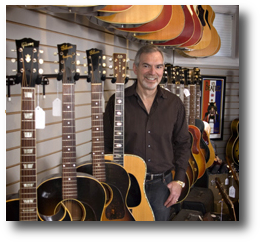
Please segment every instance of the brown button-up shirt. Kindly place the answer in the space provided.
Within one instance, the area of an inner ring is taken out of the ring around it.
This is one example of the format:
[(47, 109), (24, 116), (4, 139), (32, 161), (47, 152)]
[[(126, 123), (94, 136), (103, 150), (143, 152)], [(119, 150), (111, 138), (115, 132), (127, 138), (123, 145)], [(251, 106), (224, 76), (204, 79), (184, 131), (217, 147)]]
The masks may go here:
[[(125, 154), (133, 154), (139, 156), (144, 159), (147, 165), (147, 172), (152, 173), (162, 173), (171, 169), (175, 170), (175, 176), (174, 180), (179, 180), (184, 181), (186, 171), (190, 154), (190, 137), (185, 117), (185, 109), (181, 100), (174, 94), (158, 86), (158, 91), (149, 114), (148, 114), (142, 101), (138, 94), (136, 92), (136, 82), (132, 86), (125, 89), (125, 117), (124, 121), (125, 127), (125, 138), (124, 142), (125, 146)], [(113, 153), (113, 136), (114, 114), (114, 105), (115, 95), (112, 95), (107, 104), (104, 119), (104, 131), (105, 153)]]

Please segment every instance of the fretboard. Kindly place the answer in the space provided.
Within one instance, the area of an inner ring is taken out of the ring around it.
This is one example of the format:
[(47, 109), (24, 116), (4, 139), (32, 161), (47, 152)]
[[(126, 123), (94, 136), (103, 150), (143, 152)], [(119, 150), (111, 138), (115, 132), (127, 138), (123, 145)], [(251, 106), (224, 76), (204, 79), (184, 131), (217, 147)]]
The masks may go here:
[(184, 93), (184, 99), (183, 104), (184, 102), (186, 117), (187, 123), (189, 126), (190, 112), (190, 85), (188, 85), (184, 87), (186, 88), (184, 89), (188, 89), (187, 90), (186, 96)]
[(113, 146), (114, 144), (113, 151), (113, 155), (114, 161), (118, 163), (123, 166), (124, 166), (124, 83), (116, 83), (115, 101), (114, 126), (114, 139)]
[(196, 110), (196, 86), (192, 84), (191, 86), (190, 84), (190, 110), (189, 125), (193, 125), (195, 126)]
[(104, 153), (104, 139), (103, 122), (102, 93), (103, 95), (102, 87), (102, 83), (92, 83), (91, 86), (91, 106), (92, 128), (92, 149), (93, 171), (93, 175), (101, 182), (105, 182), (106, 180), (105, 166)]
[(63, 84), (62, 105), (62, 193), (63, 199), (77, 199), (77, 185), (76, 164), (76, 150), (75, 127), (75, 99), (74, 92), (75, 84)]
[(21, 147), (20, 178), (20, 189), (19, 212), (19, 217), (20, 221), (38, 221), (37, 212), (37, 194), (36, 185), (37, 181), (36, 154), (36, 141), (35, 118), (35, 88), (22, 88), (21, 99)]
[(200, 119), (200, 99), (201, 95), (200, 86), (199, 84), (196, 84), (196, 119)]

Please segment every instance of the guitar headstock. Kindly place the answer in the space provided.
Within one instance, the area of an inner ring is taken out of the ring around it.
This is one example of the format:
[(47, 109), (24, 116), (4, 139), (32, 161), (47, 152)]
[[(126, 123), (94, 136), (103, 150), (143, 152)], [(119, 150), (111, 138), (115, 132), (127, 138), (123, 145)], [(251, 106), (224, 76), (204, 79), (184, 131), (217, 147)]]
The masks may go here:
[(114, 53), (113, 56), (113, 62), (114, 72), (114, 76), (116, 79), (116, 83), (125, 83), (126, 73), (126, 54), (120, 53)]
[(191, 77), (192, 71), (190, 69), (186, 68), (183, 69), (184, 79), (184, 84), (185, 86), (189, 86), (191, 83)]
[(91, 48), (93, 49), (86, 50), (88, 66), (88, 68), (92, 84), (93, 83), (101, 83), (102, 80), (105, 80), (105, 71), (103, 71), (102, 58), (103, 60), (102, 52), (103, 51), (95, 48)]
[(194, 67), (193, 70), (193, 84), (201, 85), (200, 84), (201, 80), (200, 69), (198, 67)]
[(17, 56), (17, 68), (18, 72), (17, 74), (18, 78), (21, 77), (21, 83), (22, 87), (35, 87), (36, 82), (38, 77), (38, 63), (39, 45), (39, 41), (36, 41), (30, 38), (22, 38), (24, 39), (16, 40)]
[(62, 76), (62, 82), (65, 83), (74, 83), (75, 78), (76, 72), (76, 45), (73, 45), (69, 43), (62, 43), (64, 44), (57, 45), (59, 58), (59, 69)]
[(172, 64), (168, 63), (166, 64), (165, 65), (165, 71), (167, 75), (168, 82), (175, 83), (174, 76), (174, 69)]

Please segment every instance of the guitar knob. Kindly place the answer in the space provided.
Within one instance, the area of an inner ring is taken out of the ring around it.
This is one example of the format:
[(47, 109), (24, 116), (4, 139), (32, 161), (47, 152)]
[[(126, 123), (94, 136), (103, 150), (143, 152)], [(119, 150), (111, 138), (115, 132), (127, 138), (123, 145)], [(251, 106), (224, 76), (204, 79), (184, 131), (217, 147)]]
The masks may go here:
[(57, 80), (59, 81), (62, 80), (63, 74), (62, 72), (59, 72), (57, 76)]

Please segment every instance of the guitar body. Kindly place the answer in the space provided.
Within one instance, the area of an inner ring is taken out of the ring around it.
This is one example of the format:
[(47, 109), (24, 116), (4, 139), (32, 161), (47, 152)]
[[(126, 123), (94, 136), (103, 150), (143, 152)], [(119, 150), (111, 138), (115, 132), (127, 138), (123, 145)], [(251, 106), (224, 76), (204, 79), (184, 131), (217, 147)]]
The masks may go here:
[(131, 24), (129, 25), (136, 24), (144, 24), (149, 22), (153, 20), (159, 16), (162, 11), (163, 7), (163, 5), (134, 5), (125, 11), (117, 13), (107, 16), (95, 16), (96, 18), (105, 22), (111, 23), (114, 24)]
[(97, 180), (90, 176), (82, 175), (78, 174), (76, 178), (77, 180), (77, 191), (78, 195), (77, 199), (62, 199), (62, 179), (61, 175), (57, 174), (43, 182), (39, 185), (37, 189), (38, 199), (38, 213), (41, 220), (46, 221), (54, 221), (57, 214), (61, 212), (60, 210), (64, 211), (63, 217), (70, 217), (72, 221), (100, 221), (103, 213), (106, 199), (105, 192), (103, 186)]
[[(6, 201), (6, 221), (20, 221), (19, 210), (20, 203), (20, 199), (18, 198), (14, 199), (11, 199)], [(65, 212), (64, 208), (62, 208), (58, 213), (53, 216), (51, 216), (49, 220), (47, 220), (48, 218), (46, 217), (46, 221), (67, 221), (71, 221), (71, 218), (68, 213)], [(39, 214), (38, 216), (38, 221), (41, 221)]]
[(185, 20), (185, 24), (183, 30), (180, 35), (173, 39), (163, 43), (158, 43), (154, 45), (170, 46), (174, 46), (183, 44), (191, 39), (194, 33), (195, 28), (193, 19), (191, 14), (187, 6), (185, 4), (183, 7), (184, 16)]
[(98, 12), (113, 13), (117, 13), (125, 11), (131, 8), (134, 5), (106, 5), (105, 7), (98, 10)]
[(208, 161), (206, 165), (206, 168), (208, 168), (212, 166), (214, 162), (215, 156), (215, 152), (210, 140), (210, 128), (211, 130), (209, 123), (208, 123), (204, 121), (203, 120), (204, 124), (204, 131), (202, 137), (205, 142), (207, 145), (208, 146), (210, 155)]
[(207, 163), (209, 159), (210, 155), (209, 147), (208, 147), (203, 138), (204, 128), (204, 123), (203, 121), (199, 119), (195, 119), (195, 126), (200, 130), (201, 136), (200, 143), (200, 147), (205, 158), (206, 162)]
[(239, 119), (234, 119), (231, 124), (231, 136), (228, 141), (226, 147), (226, 156), (233, 162), (237, 165), (239, 166)]
[(192, 14), (194, 26), (194, 31), (192, 37), (186, 42), (179, 47), (185, 47), (192, 46), (198, 43), (201, 39), (203, 32), (202, 25), (194, 9), (194, 6), (192, 5), (187, 5), (190, 7), (188, 7)]
[[(117, 164), (112, 162), (105, 162), (105, 166), (106, 180), (104, 184), (109, 188), (109, 192), (107, 192), (108, 200), (106, 204), (104, 213), (100, 221), (133, 221), (135, 220), (126, 205), (126, 200), (128, 193), (130, 185), (130, 180), (128, 175), (124, 168)], [(93, 166), (91, 162), (82, 164), (77, 167), (77, 171), (85, 173), (92, 174), (93, 170)]]
[[(144, 186), (145, 184), (146, 170), (147, 170), (145, 162), (141, 158), (137, 156), (128, 154), (124, 154), (124, 168), (129, 175), (131, 180), (131, 184), (127, 198), (127, 205), (134, 217), (136, 221), (154, 221), (154, 215), (151, 207), (146, 195)], [(106, 160), (113, 160), (113, 154), (104, 156)]]
[(134, 37), (140, 40), (159, 41), (167, 41), (175, 38), (179, 36), (182, 32), (184, 28), (185, 19), (184, 17), (184, 13), (182, 8), (181, 5), (172, 5), (172, 17), (167, 26), (159, 31), (143, 35), (138, 35)]
[(191, 133), (192, 132), (189, 132), (191, 139), (191, 150), (189, 159), (189, 163), (192, 170), (193, 175), (193, 179), (189, 181), (191, 182), (190, 186), (192, 186), (197, 181), (199, 173), (199, 170), (198, 165), (196, 161), (192, 152), (193, 143), (194, 141), (193, 142), (193, 137)]
[(193, 158), (194, 157), (198, 167), (198, 179), (202, 177), (205, 172), (206, 168), (206, 161), (204, 156), (200, 148), (201, 133), (199, 129), (195, 126), (190, 124), (188, 128), (193, 138), (192, 149)]
[(149, 22), (144, 24), (137, 27), (127, 28), (117, 28), (118, 30), (130, 32), (139, 33), (148, 33), (158, 31), (164, 28), (169, 22), (171, 18), (172, 14), (172, 7), (169, 5), (164, 5), (162, 11), (158, 17), (153, 20)]

